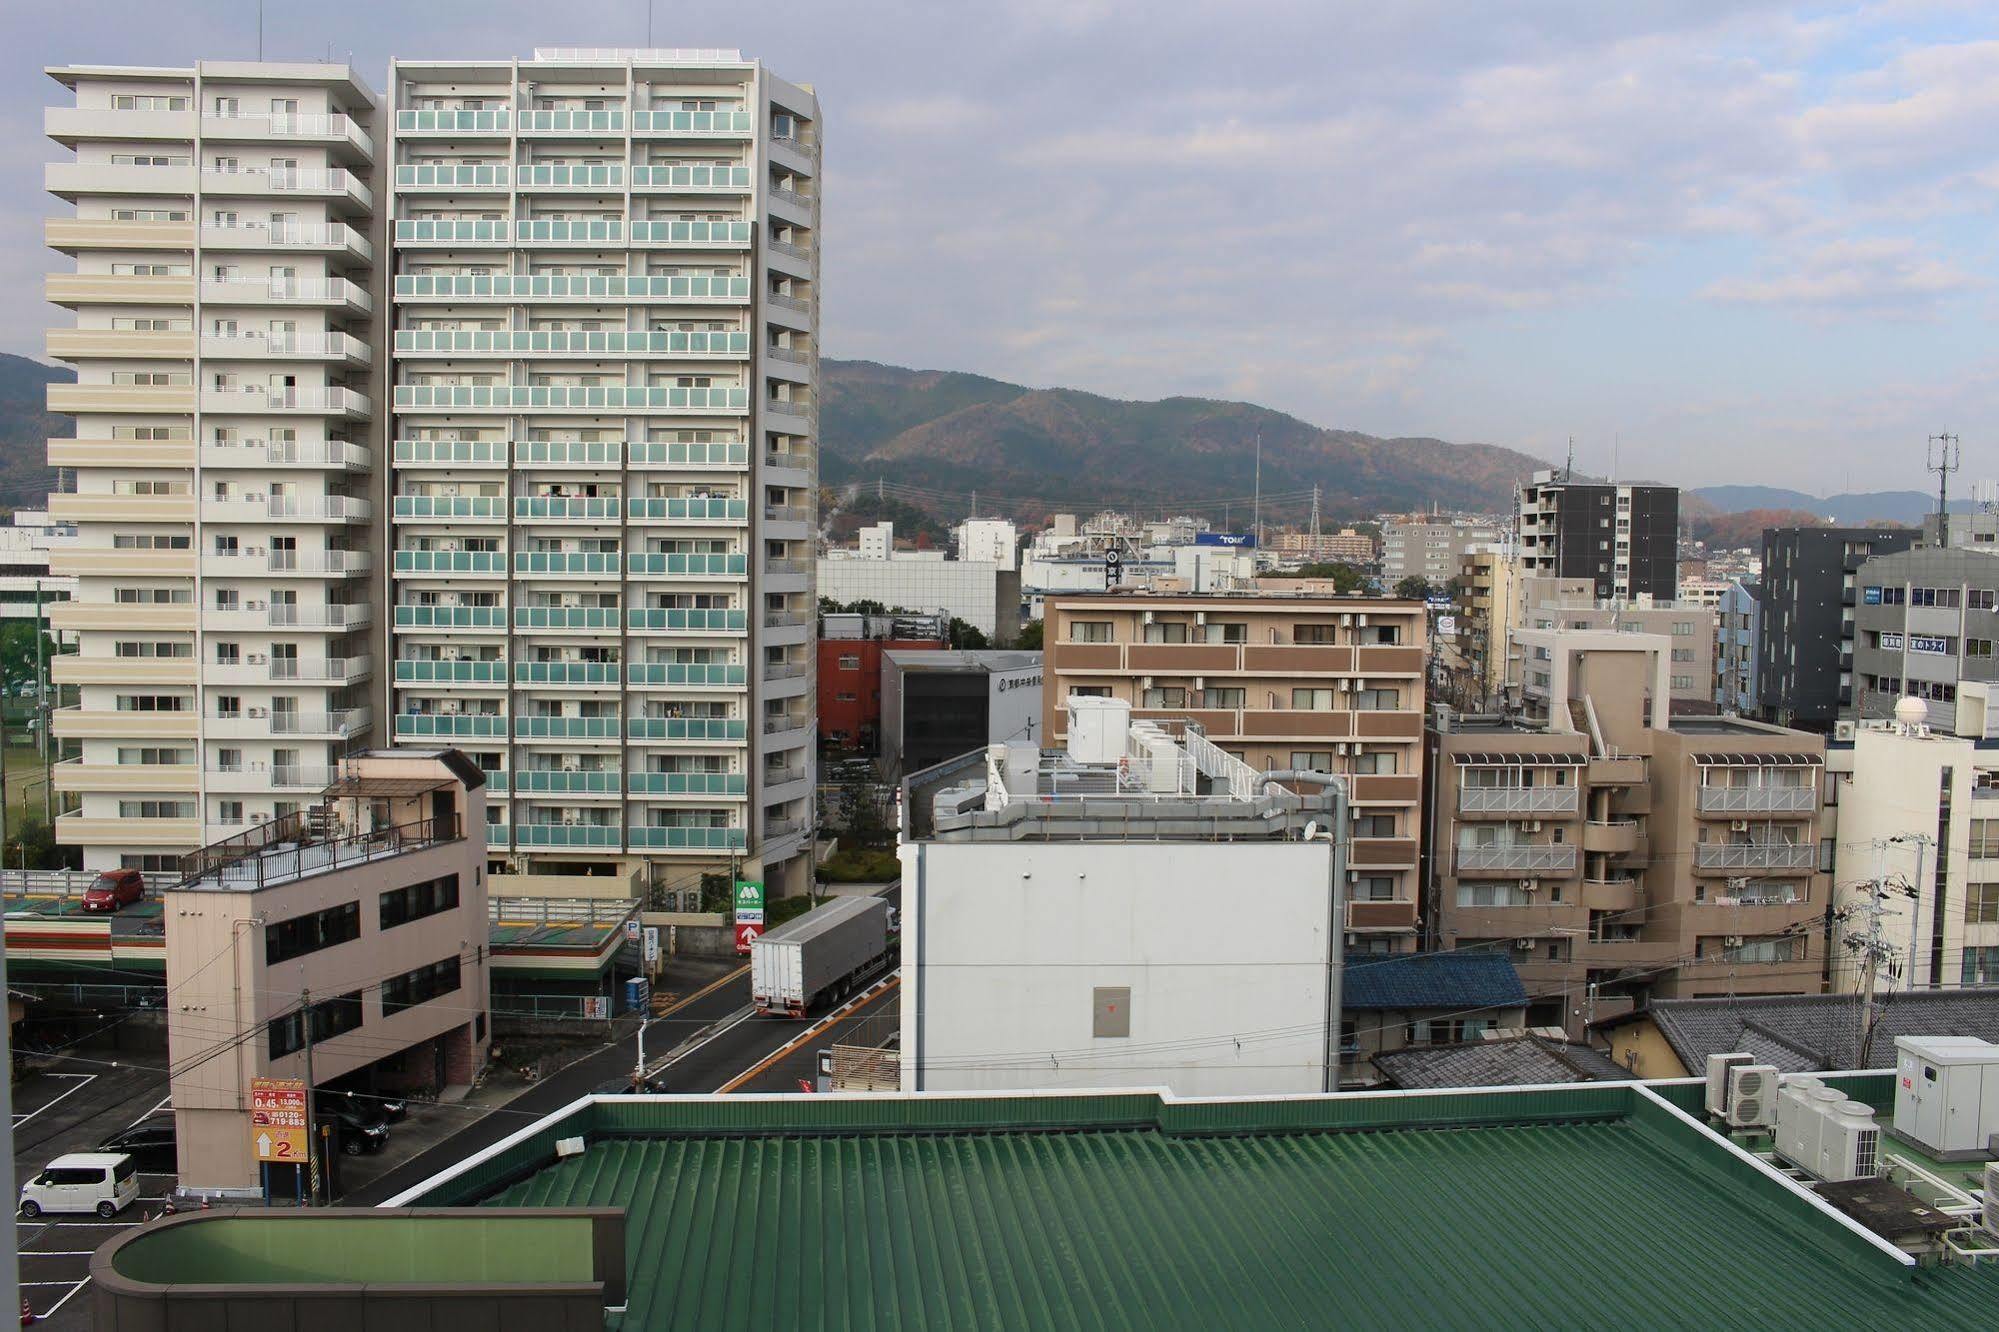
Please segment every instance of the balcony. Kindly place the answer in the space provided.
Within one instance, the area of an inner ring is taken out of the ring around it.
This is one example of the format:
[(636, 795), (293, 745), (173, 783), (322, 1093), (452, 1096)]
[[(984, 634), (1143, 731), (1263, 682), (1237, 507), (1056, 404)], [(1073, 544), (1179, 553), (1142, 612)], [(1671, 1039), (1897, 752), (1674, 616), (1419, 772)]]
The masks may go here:
[(280, 251), (287, 253), (318, 253), (343, 257), (356, 262), (367, 262), (373, 259), (373, 245), (359, 230), (342, 223), (308, 224), (293, 223), (278, 225), (251, 222), (238, 224), (203, 223), (199, 231), (204, 250), (211, 252), (241, 251), (246, 252)]
[(638, 741), (652, 741), (741, 742), (747, 738), (747, 723), (744, 719), (712, 717), (674, 717), (640, 716), (628, 718), (626, 731), (629, 738)]
[(530, 823), (516, 823), (514, 830), (516, 847), (542, 847), (617, 850), (622, 848), (622, 828), (615, 824), (563, 823)]
[(807, 729), (809, 719), (802, 715), (788, 715), (766, 716), (762, 724), (762, 734), (767, 737), (789, 736)]
[[(506, 246), (514, 234), (508, 222), (501, 219), (396, 219), (393, 224), (393, 234), (397, 245), (430, 245), (450, 246), (483, 245)], [(607, 234), (599, 238), (601, 243), (617, 243), (616, 235)], [(618, 228), (618, 222), (601, 223), (604, 228)]]
[(632, 125), (634, 135), (743, 138), (755, 133), (755, 117), (752, 112), (740, 110), (642, 110), (633, 112)]
[(297, 681), (332, 684), (349, 683), (373, 675), (373, 659), (368, 654), (342, 658), (305, 659), (274, 657), (267, 663), (268, 678), (274, 682)]
[(627, 515), (634, 522), (666, 522), (675, 523), (720, 522), (739, 524), (747, 522), (748, 502), (741, 499), (696, 496), (692, 497), (632, 497), (627, 502)]
[(394, 625), (400, 629), (423, 629), (440, 630), (469, 629), (503, 633), (507, 625), (505, 608), (494, 606), (396, 605)]
[(1634, 820), (1588, 821), (1583, 827), (1582, 844), (1586, 852), (1616, 855), (1627, 855), (1637, 850), (1639, 841), (1638, 826)]
[(366, 523), (372, 515), (372, 504), (366, 500), (342, 496), (302, 496), (270, 495), (236, 499), (208, 498), (203, 501), (202, 516), (205, 522), (228, 523)]
[(811, 623), (814, 617), (811, 612), (797, 611), (765, 611), (762, 617), (763, 627), (771, 629), (794, 627), (802, 627)]
[(747, 247), (754, 241), (755, 225), (750, 221), (718, 220), (634, 219), (630, 224), (631, 244), (636, 247), (685, 247), (702, 249)]
[(348, 116), (336, 113), (322, 114), (218, 115), (204, 113), (200, 119), (203, 138), (212, 142), (237, 142), (287, 145), (304, 143), (322, 145), (355, 159), (373, 160), (373, 144), (370, 136)]
[(200, 846), (204, 840), (202, 823), (197, 819), (152, 818), (148, 819), (90, 818), (78, 813), (62, 813), (57, 816), (55, 834), (60, 845), (121, 847)]
[(1813, 814), (1819, 808), (1819, 793), (1815, 784), (1795, 786), (1731, 786), (1703, 785), (1698, 789), (1698, 813), (1705, 815), (1779, 814)]
[(209, 386), (201, 391), (201, 405), (204, 412), (222, 415), (259, 415), (277, 413), (340, 416), (352, 419), (366, 418), (372, 411), (372, 404), (366, 396), (353, 390), (339, 387), (274, 389), (253, 387), (226, 389)]
[(338, 631), (363, 627), (371, 623), (371, 610), (368, 605), (334, 604), (307, 606), (272, 603), (267, 610), (267, 622), (273, 629), (308, 629)]
[(746, 667), (740, 664), (714, 663), (633, 662), (626, 665), (627, 681), (632, 686), (687, 688), (708, 687), (743, 687), (746, 683)]
[(748, 410), (748, 390), (735, 386), (698, 387), (615, 385), (397, 385), (394, 390), (395, 407), (400, 411), (495, 411), (500, 412), (573, 410), (600, 413), (608, 411), (677, 411), (697, 414), (740, 413)]
[(628, 784), (629, 793), (636, 796), (657, 795), (742, 796), (747, 792), (747, 777), (742, 773), (638, 771), (630, 774)]
[(196, 505), (192, 492), (161, 494), (116, 494), (95, 492), (53, 493), (48, 496), (48, 509), (52, 518), (59, 522), (82, 523), (190, 523), (195, 519)]
[(1622, 913), (1635, 911), (1644, 905), (1644, 899), (1636, 878), (1629, 876), (1613, 876), (1601, 879), (1584, 878), (1581, 882), (1581, 903), (1589, 910)]
[(51, 769), (55, 790), (70, 792), (194, 792), (200, 780), (200, 770), (192, 764), (85, 764), (79, 758), (56, 762)]
[(1585, 772), (1585, 783), (1594, 786), (1637, 786), (1645, 783), (1647, 774), (1646, 760), (1642, 755), (1589, 758)]
[(539, 164), (522, 164), (517, 170), (517, 184), (520, 191), (573, 190), (600, 193), (622, 192), (627, 168), (617, 163)]
[(504, 685), (508, 678), (507, 662), (498, 659), (462, 660), (432, 659), (398, 659), (394, 664), (394, 678), (397, 684), (443, 684)]
[(807, 523), (811, 521), (811, 511), (809, 506), (799, 505), (773, 504), (768, 503), (763, 506), (763, 516), (766, 522), (788, 522)]
[(507, 109), (475, 110), (445, 109), (417, 109), (396, 111), (396, 127), (398, 135), (439, 135), (449, 137), (477, 134), (508, 135), (512, 125), (512, 112)]
[(664, 441), (632, 441), (629, 446), (631, 466), (743, 468), (748, 466), (749, 451), (746, 443), (724, 441), (668, 442)]
[(335, 277), (292, 278), (204, 278), (200, 285), (203, 302), (216, 306), (311, 305), (340, 308), (357, 313), (370, 313), (373, 308), (372, 298), (365, 289), (347, 279)]
[(47, 301), (70, 309), (93, 304), (192, 306), (196, 284), (192, 275), (174, 276), (51, 273), (44, 280)]
[(740, 633), (747, 630), (747, 613), (740, 609), (716, 608), (649, 608), (632, 608), (628, 613), (628, 626), (633, 632)]
[(1460, 786), (1458, 808), (1461, 814), (1488, 815), (1572, 815), (1578, 810), (1578, 789), (1572, 786), (1493, 787)]
[(493, 495), (466, 496), (454, 495), (399, 495), (394, 497), (393, 514), (396, 519), (442, 521), (460, 520), (505, 521), (507, 502), (504, 497)]
[(196, 607), (190, 603), (165, 603), (137, 604), (66, 601), (51, 605), (47, 610), (51, 629), (62, 631), (102, 630), (194, 632), (197, 624)]
[(517, 606), (513, 613), (513, 627), (520, 631), (582, 631), (598, 633), (615, 633), (619, 626), (619, 610), (614, 606)]
[(395, 716), (394, 732), (397, 739), (470, 738), (504, 739), (507, 734), (507, 718), (497, 714), (422, 714), (400, 713)]
[(572, 686), (597, 687), (618, 685), (620, 677), (620, 666), (614, 662), (572, 661), (525, 661), (516, 663), (514, 669), (514, 683), (525, 686)]
[(513, 502), (513, 515), (517, 522), (568, 522), (617, 523), (619, 516), (619, 498), (614, 496), (540, 496), (516, 497)]
[(1518, 876), (1541, 874), (1567, 875), (1574, 873), (1577, 863), (1577, 851), (1574, 845), (1529, 844), (1505, 846), (1459, 846), (1456, 850), (1457, 871), (1460, 875), (1498, 873)]
[(620, 570), (620, 557), (616, 551), (592, 552), (519, 552), (513, 556), (513, 571), (519, 577), (548, 577), (573, 576), (616, 579)]
[(400, 192), (416, 192), (507, 191), (511, 185), (512, 175), (510, 166), (504, 163), (399, 164), (395, 169), (395, 185)]
[(190, 222), (148, 222), (111, 219), (83, 219), (72, 217), (47, 218), (44, 223), (44, 239), (48, 247), (70, 255), (89, 250), (152, 251), (187, 251), (194, 245), (195, 228)]
[(1416, 927), (1417, 915), (1416, 904), (1412, 901), (1356, 901), (1347, 902), (1346, 930), (1358, 933), (1412, 933)]
[(136, 195), (154, 197), (185, 197), (193, 195), (197, 174), (191, 162), (156, 165), (75, 162), (45, 163), (44, 180), (46, 191), (73, 203), (85, 195)]
[(712, 578), (740, 579), (747, 576), (747, 556), (742, 553), (704, 553), (636, 552), (627, 555), (627, 571), (634, 577)]
[(743, 828), (635, 825), (629, 829), (630, 843), (633, 850), (710, 850), (741, 851), (747, 849), (747, 831)]
[(813, 408), (808, 400), (789, 399), (776, 397), (768, 397), (763, 401), (766, 415), (781, 417), (796, 422), (800, 428), (796, 433), (806, 433), (809, 428), (809, 419)]
[(505, 467), (507, 460), (507, 444), (502, 440), (455, 440), (399, 439), (392, 442), (392, 455), (398, 465), (450, 467), (465, 466), (488, 466)]
[(340, 440), (299, 442), (295, 441), (251, 439), (232, 443), (206, 442), (200, 451), (202, 465), (213, 468), (260, 471), (270, 467), (295, 467), (359, 472), (371, 469), (373, 463), (372, 452), (364, 447)]
[(76, 413), (99, 412), (184, 415), (192, 410), (196, 398), (192, 383), (185, 380), (177, 384), (157, 384), (50, 383), (46, 386), (47, 409), (53, 413)]
[(1819, 853), (1816, 843), (1794, 843), (1778, 841), (1734, 843), (1696, 843), (1693, 849), (1693, 870), (1698, 873), (1726, 873), (1738, 871), (1801, 873), (1815, 871)]
[(192, 332), (147, 332), (113, 329), (48, 329), (46, 336), (46, 350), (52, 358), (74, 361), (89, 359), (161, 359), (183, 361), (192, 360), (197, 340)]
[(626, 115), (622, 109), (550, 109), (546, 110), (523, 110), (518, 114), (519, 133), (523, 135), (534, 134), (578, 134), (600, 137), (610, 135), (623, 137)]
[(614, 716), (530, 716), (515, 717), (514, 735), (516, 739), (524, 741), (557, 740), (598, 741), (617, 741), (622, 733), (619, 719)]
[(394, 569), (399, 574), (440, 575), (471, 575), (504, 576), (506, 572), (506, 557), (502, 552), (494, 551), (396, 550), (394, 554)]
[(61, 739), (192, 739), (197, 736), (201, 718), (192, 710), (170, 711), (85, 710), (79, 707), (63, 707), (52, 710), (52, 734)]
[(621, 794), (621, 775), (616, 769), (598, 770), (521, 768), (514, 771), (512, 790), (517, 795), (554, 794), (615, 797)]
[(208, 200), (227, 198), (315, 198), (365, 211), (373, 207), (373, 193), (355, 174), (344, 169), (253, 168), (244, 170), (202, 169), (202, 192)]
[(575, 302), (656, 301), (701, 304), (747, 304), (751, 298), (749, 277), (737, 276), (562, 274), (558, 273), (525, 273), (517, 274), (417, 274), (397, 276), (394, 286), (397, 299), (443, 301), (474, 300), (545, 300)]
[(330, 361), (362, 368), (372, 363), (372, 350), (367, 343), (345, 333), (324, 333), (235, 336), (204, 334), (200, 342), (202, 355), (212, 360), (297, 361)]
[(749, 192), (752, 188), (752, 169), (747, 166), (692, 164), (635, 165), (632, 169), (632, 188), (636, 191)]
[(750, 354), (749, 334), (745, 331), (612, 330), (600, 331), (551, 329), (529, 330), (459, 330), (400, 330), (395, 335), (396, 352), (407, 355), (468, 356), (576, 355), (597, 358), (620, 356), (653, 356), (677, 358), (719, 357), (742, 359)]
[(331, 766), (291, 765), (270, 766), (262, 764), (246, 766), (238, 764), (230, 767), (212, 767), (207, 770), (207, 783), (210, 793), (262, 793), (274, 790), (287, 791), (321, 792), (338, 779), (339, 771)]

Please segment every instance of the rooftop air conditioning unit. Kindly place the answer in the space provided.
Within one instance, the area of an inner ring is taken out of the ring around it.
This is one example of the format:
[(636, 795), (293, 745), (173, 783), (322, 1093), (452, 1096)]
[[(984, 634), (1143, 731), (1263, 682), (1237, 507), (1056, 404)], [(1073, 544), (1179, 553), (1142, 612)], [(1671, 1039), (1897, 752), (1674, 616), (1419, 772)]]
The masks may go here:
[(1982, 1216), (1982, 1228), (1999, 1243), (1999, 1161), (1986, 1163), (1983, 1173), (1983, 1188), (1984, 1206)]
[(1879, 1132), (1872, 1107), (1848, 1099), (1825, 1108), (1821, 1125), (1819, 1157), (1815, 1174), (1828, 1182), (1871, 1178), (1877, 1173)]
[(1728, 1073), (1733, 1066), (1752, 1064), (1754, 1057), (1746, 1052), (1709, 1054), (1706, 1063), (1706, 1082), (1705, 1107), (1709, 1114), (1719, 1116), (1725, 1112), (1728, 1096)]
[(1744, 1064), (1729, 1069), (1726, 1119), (1730, 1128), (1768, 1128), (1774, 1126), (1779, 1072), (1773, 1065)]

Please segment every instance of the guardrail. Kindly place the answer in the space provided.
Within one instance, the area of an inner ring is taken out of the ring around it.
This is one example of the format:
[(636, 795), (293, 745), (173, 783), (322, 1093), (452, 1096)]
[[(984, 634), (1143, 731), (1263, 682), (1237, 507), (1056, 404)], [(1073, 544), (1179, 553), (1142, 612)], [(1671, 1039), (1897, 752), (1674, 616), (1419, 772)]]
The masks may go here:
[[(81, 897), (100, 876), (96, 871), (68, 870), (32, 870), (0, 869), (0, 891), (9, 896), (44, 896), (62, 898)], [(180, 876), (173, 872), (142, 872), (148, 890), (156, 892), (178, 884)]]

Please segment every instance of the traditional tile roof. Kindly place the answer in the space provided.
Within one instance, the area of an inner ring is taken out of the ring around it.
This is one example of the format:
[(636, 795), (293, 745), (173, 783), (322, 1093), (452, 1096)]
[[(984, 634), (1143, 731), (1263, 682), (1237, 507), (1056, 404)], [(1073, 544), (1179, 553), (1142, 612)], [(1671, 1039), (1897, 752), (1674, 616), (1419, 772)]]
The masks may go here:
[(1521, 1007), (1527, 1003), (1527, 995), (1512, 961), (1503, 954), (1474, 948), (1433, 952), (1384, 955), (1351, 953), (1345, 960), (1342, 1003), (1344, 1010), (1424, 1010), (1469, 1011), (1484, 1008)]
[(1373, 1061), (1394, 1086), (1406, 1089), (1440, 1089), (1458, 1087), (1530, 1086), (1580, 1082), (1629, 1080), (1633, 1075), (1602, 1053), (1587, 1046), (1530, 1035), (1440, 1046), (1412, 1047), (1376, 1055)]
[(1786, 1072), (1894, 1066), (1896, 1037), (1906, 1035), (1964, 1035), (1999, 1042), (1999, 986), (1969, 989), (1886, 993), (1877, 997), (1881, 1013), (1864, 1063), (1858, 1051), (1861, 1012), (1859, 995), (1785, 996), (1663, 1000), (1600, 1025), (1607, 1027), (1651, 1019), (1689, 1072), (1703, 1071), (1709, 1054), (1744, 1051)]

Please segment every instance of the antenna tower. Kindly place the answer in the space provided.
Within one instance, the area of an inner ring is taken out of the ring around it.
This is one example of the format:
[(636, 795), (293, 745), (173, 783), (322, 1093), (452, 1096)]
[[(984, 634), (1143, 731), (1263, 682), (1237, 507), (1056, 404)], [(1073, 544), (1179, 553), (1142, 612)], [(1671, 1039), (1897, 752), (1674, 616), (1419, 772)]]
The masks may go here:
[(1927, 437), (1926, 468), (1939, 476), (1938, 540), (1939, 546), (1949, 546), (1949, 538), (1947, 499), (1949, 474), (1961, 468), (1961, 444), (1958, 436), (1945, 432)]

